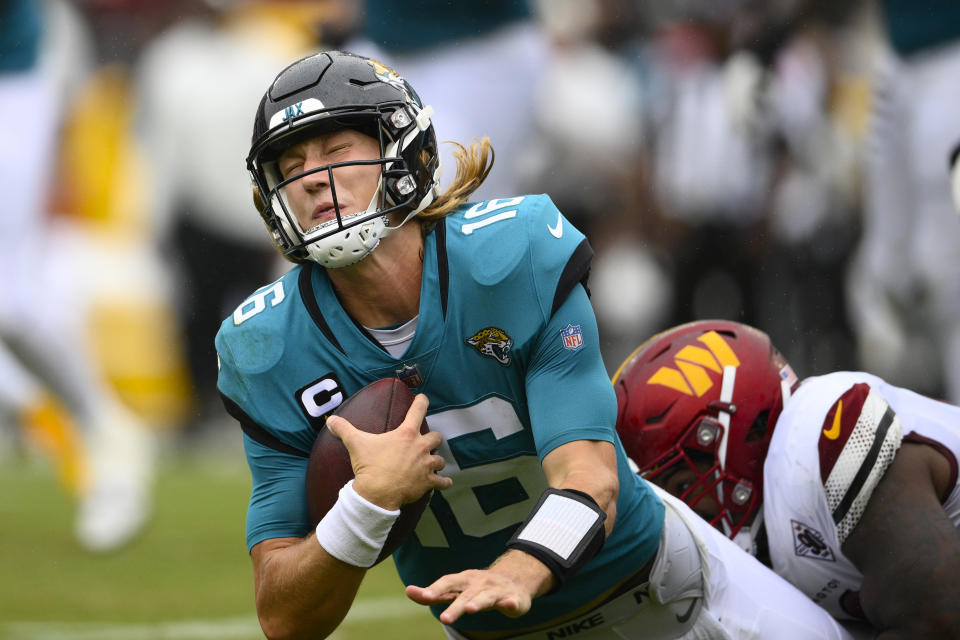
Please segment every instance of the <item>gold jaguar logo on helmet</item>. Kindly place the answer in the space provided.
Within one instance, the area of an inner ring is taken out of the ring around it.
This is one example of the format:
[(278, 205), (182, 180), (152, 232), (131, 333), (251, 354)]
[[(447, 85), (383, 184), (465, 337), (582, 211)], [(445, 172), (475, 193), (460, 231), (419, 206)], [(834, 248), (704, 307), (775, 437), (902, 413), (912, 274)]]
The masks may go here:
[(392, 77), (398, 78), (399, 74), (395, 71), (386, 65), (377, 60), (368, 57), (368, 61), (374, 69), (377, 75), (388, 75)]
[(509, 353), (513, 343), (512, 339), (502, 330), (496, 327), (488, 327), (481, 330), (471, 337), (466, 339), (465, 342), (473, 347), (480, 355), (492, 358), (501, 364), (505, 366), (509, 365), (510, 359)]
[(372, 58), (368, 58), (368, 62), (373, 68), (377, 79), (399, 90), (409, 99), (410, 93), (409, 87), (405, 80), (394, 70), (380, 62)]

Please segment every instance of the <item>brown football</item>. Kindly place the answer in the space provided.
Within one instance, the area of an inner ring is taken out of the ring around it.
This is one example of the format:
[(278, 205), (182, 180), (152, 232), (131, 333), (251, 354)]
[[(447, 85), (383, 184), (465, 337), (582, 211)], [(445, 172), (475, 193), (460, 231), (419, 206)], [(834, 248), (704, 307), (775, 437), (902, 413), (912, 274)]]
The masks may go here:
[[(322, 428), (314, 442), (309, 459), (305, 482), (308, 512), (314, 528), (337, 500), (340, 489), (354, 476), (347, 448), (327, 428)], [(350, 395), (333, 413), (342, 417), (358, 428), (370, 433), (385, 433), (400, 425), (413, 401), (414, 395), (404, 383), (396, 378), (383, 378), (373, 382)], [(393, 553), (413, 531), (428, 503), (432, 492), (428, 492), (416, 502), (403, 505), (399, 516), (395, 522), (377, 559), (378, 563)], [(421, 426), (421, 432), (426, 433), (428, 429), (425, 419)]]

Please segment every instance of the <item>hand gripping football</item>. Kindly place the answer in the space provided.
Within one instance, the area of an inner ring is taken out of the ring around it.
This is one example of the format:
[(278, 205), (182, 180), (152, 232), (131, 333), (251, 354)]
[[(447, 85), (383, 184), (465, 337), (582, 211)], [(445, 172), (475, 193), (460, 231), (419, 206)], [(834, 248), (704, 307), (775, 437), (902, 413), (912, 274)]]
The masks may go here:
[[(337, 500), (340, 489), (354, 477), (348, 451), (341, 441), (324, 427), (315, 439), (309, 459), (305, 482), (308, 511), (312, 526), (316, 526)], [(395, 429), (403, 420), (413, 401), (414, 395), (404, 383), (395, 378), (382, 378), (364, 387), (347, 398), (333, 413), (347, 420), (357, 428), (370, 433), (384, 433)], [(413, 531), (428, 503), (432, 492), (428, 492), (417, 501), (403, 505), (399, 516), (395, 522), (376, 561), (378, 563), (393, 553)], [(428, 429), (425, 419), (421, 426), (421, 433), (426, 433)]]

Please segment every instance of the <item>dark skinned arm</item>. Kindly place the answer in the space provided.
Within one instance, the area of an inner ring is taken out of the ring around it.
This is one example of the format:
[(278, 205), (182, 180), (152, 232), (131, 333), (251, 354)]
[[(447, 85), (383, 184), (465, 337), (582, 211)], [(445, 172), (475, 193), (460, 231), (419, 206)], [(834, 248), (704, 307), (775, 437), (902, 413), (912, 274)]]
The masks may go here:
[(865, 576), (858, 600), (862, 610), (875, 629), (879, 640), (960, 638), (960, 535), (943, 510), (939, 499), (946, 489), (949, 468), (946, 458), (928, 445), (905, 442), (875, 490), (861, 519), (843, 545), (842, 550)]

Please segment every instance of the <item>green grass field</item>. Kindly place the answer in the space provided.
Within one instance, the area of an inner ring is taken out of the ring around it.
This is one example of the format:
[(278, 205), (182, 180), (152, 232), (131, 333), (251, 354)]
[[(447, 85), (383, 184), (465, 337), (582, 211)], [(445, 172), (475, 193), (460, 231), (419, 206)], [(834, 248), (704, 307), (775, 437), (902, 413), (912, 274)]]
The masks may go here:
[[(81, 550), (72, 536), (74, 506), (46, 466), (21, 455), (0, 454), (0, 640), (190, 640), (262, 638), (253, 607), (251, 568), (242, 536), (250, 480), (240, 452), (236, 456), (164, 455), (156, 487), (154, 520), (144, 534), (127, 547), (107, 555), (92, 555)], [(339, 640), (378, 638), (419, 640), (446, 637), (427, 610), (407, 600), (392, 563), (388, 560), (369, 573), (352, 611), (333, 637)]]

